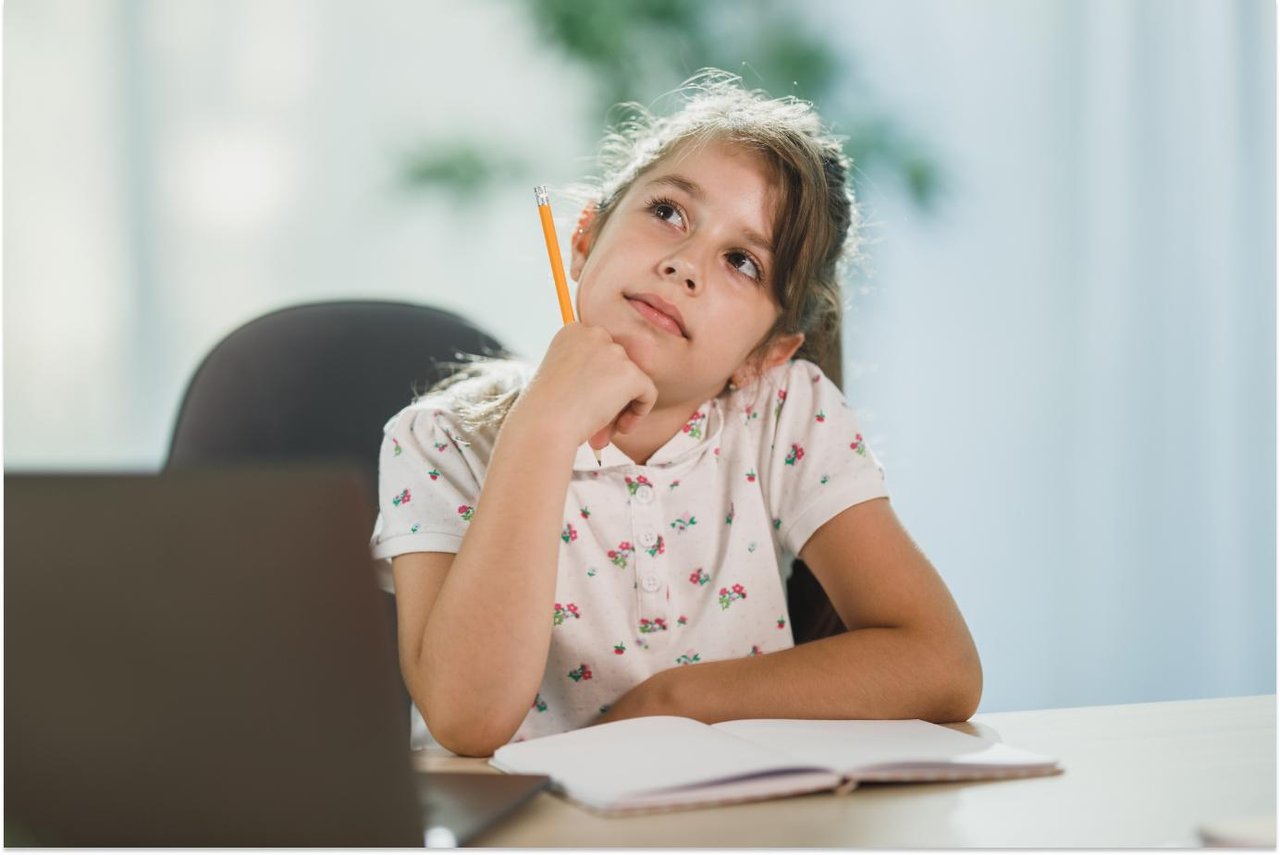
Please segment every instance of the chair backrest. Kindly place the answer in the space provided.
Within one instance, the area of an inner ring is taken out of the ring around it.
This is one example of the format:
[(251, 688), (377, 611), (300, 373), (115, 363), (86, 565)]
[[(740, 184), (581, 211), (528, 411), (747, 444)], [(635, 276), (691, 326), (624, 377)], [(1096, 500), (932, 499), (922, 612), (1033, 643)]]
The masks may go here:
[[(384, 425), (389, 418), (450, 371), (448, 365), (464, 354), (506, 356), (497, 340), (456, 314), (432, 307), (395, 301), (332, 301), (288, 307), (254, 319), (230, 333), (207, 355), (190, 381), (175, 422), (166, 469), (242, 464), (290, 462), (345, 463), (360, 473), (367, 497), (376, 505), (379, 449)], [(392, 642), (389, 654), (399, 675), (394, 597), (384, 597)], [(404, 728), (407, 742), (409, 697), (404, 689)]]
[(208, 354), (193, 376), (176, 419), (166, 468), (254, 462), (344, 461), (361, 470), (371, 499), (377, 495), (378, 454), (384, 422), (448, 371), (446, 366), (461, 354), (504, 355), (500, 343), (458, 315), (433, 307), (393, 301), (335, 301), (289, 307), (262, 316), (233, 331)]

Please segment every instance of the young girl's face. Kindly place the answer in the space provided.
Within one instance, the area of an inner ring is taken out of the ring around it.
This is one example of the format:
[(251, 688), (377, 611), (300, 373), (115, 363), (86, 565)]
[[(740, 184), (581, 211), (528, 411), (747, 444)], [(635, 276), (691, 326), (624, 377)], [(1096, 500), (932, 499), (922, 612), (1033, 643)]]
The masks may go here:
[[(771, 244), (775, 205), (772, 176), (759, 154), (721, 141), (699, 146), (684, 146), (661, 160), (633, 182), (585, 254), (575, 245), (571, 271), (578, 284), (578, 311), (583, 324), (604, 327), (653, 380), (659, 392), (658, 406), (697, 405), (722, 391), (726, 382), (742, 370), (781, 312), (770, 283), (773, 274)], [(769, 363), (788, 359), (803, 339), (781, 341), (781, 359), (772, 347)]]

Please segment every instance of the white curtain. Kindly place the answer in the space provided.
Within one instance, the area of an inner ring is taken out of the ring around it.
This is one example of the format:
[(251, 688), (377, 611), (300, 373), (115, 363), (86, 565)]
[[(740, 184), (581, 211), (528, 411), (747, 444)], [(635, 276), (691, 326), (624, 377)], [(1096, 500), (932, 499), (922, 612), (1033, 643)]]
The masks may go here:
[(907, 120), (936, 143), (950, 186), (936, 214), (922, 216), (872, 181), (867, 200), (876, 240), (869, 294), (856, 300), (850, 325), (852, 394), (870, 408), (872, 445), (880, 444), (901, 514), (957, 593), (984, 655), (987, 670), (986, 711), (1275, 691), (1275, 8), (1272, 3), (1207, 0), (1072, 0), (1058, 3), (905, 3), (890, 12), (868, 3), (849, 12), (865, 69), (886, 68), (877, 80), (907, 105)]

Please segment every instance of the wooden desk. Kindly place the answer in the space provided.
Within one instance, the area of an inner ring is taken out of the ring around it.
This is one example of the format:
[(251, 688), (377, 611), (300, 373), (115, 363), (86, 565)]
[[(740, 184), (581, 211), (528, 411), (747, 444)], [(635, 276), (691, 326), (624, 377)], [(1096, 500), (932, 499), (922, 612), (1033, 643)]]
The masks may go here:
[[(504, 847), (868, 847), (872, 848), (995, 847), (1159, 847), (1200, 845), (1197, 829), (1203, 823), (1243, 816), (1269, 815), (1273, 841), (1276, 800), (1276, 718), (1275, 695), (980, 715), (960, 728), (1058, 758), (1066, 772), (1054, 777), (1007, 781), (910, 785), (866, 785), (845, 796), (822, 794), (736, 806), (618, 818), (602, 818), (550, 794), (541, 794), (530, 806), (477, 841), (478, 845)], [(414, 758), (421, 768), (489, 772), (486, 761), (422, 751)]]

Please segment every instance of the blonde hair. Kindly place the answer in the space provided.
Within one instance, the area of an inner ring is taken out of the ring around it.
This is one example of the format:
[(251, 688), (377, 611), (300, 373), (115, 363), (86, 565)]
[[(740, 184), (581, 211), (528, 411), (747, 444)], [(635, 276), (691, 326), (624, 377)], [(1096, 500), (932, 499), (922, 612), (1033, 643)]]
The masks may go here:
[[(596, 211), (589, 226), (591, 240), (597, 237), (630, 187), (664, 158), (684, 148), (722, 141), (761, 155), (779, 190), (773, 222), (774, 259), (771, 285), (782, 313), (752, 354), (759, 357), (777, 337), (803, 332), (805, 340), (796, 356), (813, 361), (839, 386), (842, 378), (840, 336), (843, 299), (840, 284), (845, 265), (857, 255), (859, 217), (849, 180), (850, 165), (839, 138), (828, 131), (811, 103), (791, 97), (771, 98), (766, 92), (744, 88), (740, 76), (705, 68), (672, 93), (679, 107), (663, 117), (638, 104), (622, 104), (615, 108), (630, 114), (607, 132), (598, 151), (599, 179), (570, 187), (565, 194)], [(431, 388), (432, 393), (445, 392), (463, 424), (474, 430), (496, 430), (518, 396), (526, 376), (507, 360), (487, 360), (464, 365), (462, 371)]]

